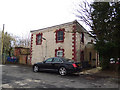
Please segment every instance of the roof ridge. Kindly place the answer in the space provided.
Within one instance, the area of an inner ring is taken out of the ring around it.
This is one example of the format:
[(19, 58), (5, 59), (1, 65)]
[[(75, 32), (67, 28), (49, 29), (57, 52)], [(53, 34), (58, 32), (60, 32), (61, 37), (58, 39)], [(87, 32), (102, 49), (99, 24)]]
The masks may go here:
[(31, 32), (43, 30), (49, 28), (60, 26), (66, 24), (75, 23), (79, 21), (75, 20), (73, 21), (61, 24), (48, 27), (40, 29), (34, 30), (29, 31)]

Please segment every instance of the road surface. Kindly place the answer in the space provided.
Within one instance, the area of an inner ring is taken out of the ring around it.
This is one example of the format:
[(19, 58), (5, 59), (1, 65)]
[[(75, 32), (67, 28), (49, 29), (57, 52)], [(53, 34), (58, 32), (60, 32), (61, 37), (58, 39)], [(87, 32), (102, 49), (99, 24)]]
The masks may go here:
[(60, 76), (59, 74), (51, 72), (42, 72), (34, 73), (32, 70), (32, 68), (24, 65), (13, 65), (7, 64), (9, 65), (1, 65), (0, 67), (2, 67), (2, 83), (1, 87), (4, 88), (118, 88), (120, 84), (120, 81), (119, 83), (117, 78), (100, 77), (96, 76), (86, 75), (75, 74), (64, 76)]

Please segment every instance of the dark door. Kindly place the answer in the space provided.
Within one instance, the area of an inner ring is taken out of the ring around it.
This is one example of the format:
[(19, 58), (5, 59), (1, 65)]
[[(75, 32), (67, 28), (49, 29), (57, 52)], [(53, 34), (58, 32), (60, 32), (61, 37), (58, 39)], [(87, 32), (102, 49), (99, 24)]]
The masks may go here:
[(84, 61), (84, 51), (81, 51), (80, 60), (83, 61)]

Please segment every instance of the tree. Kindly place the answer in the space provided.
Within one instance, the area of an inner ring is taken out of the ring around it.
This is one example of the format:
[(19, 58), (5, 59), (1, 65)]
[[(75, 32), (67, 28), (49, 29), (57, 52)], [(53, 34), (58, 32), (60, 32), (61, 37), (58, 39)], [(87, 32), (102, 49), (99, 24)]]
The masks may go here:
[(119, 41), (120, 35), (119, 36), (120, 30), (120, 1), (116, 3), (114, 2), (94, 2), (91, 4), (87, 3), (89, 2), (84, 2), (84, 5), (79, 5), (80, 7), (80, 9), (76, 10), (80, 13), (76, 16), (78, 17), (84, 22), (92, 29), (92, 35), (96, 36), (96, 43), (95, 47), (100, 54), (101, 58), (102, 56), (103, 68), (107, 68), (109, 63), (109, 59), (112, 57), (120, 57), (120, 39)]
[(15, 38), (14, 47), (25, 47), (29, 48), (30, 46), (30, 37), (27, 38), (23, 37), (25, 38), (21, 37), (23, 38), (19, 37), (13, 37)]
[(80, 7), (75, 10), (76, 11), (75, 14), (77, 18), (78, 16), (79, 20), (79, 21), (84, 22), (92, 31), (93, 27), (92, 29), (93, 25), (92, 19), (93, 17), (91, 14), (93, 10), (92, 6), (91, 6), (90, 2), (88, 2), (85, 0), (84, 1), (77, 5)]
[(114, 1), (114, 3), (106, 2), (102, 3), (104, 2), (95, 2), (90, 6), (92, 6), (94, 10), (93, 11), (92, 13), (91, 13), (93, 17), (92, 21), (94, 26), (93, 27), (93, 33), (98, 37), (96, 37), (97, 39), (96, 48), (100, 53), (101, 57), (102, 55), (103, 63), (103, 68), (107, 68), (109, 65), (109, 60), (111, 57), (118, 58), (120, 55), (120, 40), (117, 38), (120, 38), (120, 34), (119, 36), (120, 30), (119, 31), (120, 25), (120, 21), (117, 20), (120, 18), (120, 12), (119, 14), (120, 7), (119, 9), (120, 5), (120, 2), (115, 3)]
[(3, 44), (3, 53), (9, 56), (11, 56), (11, 52), (13, 48), (12, 45), (12, 41), (16, 41), (15, 40), (11, 35), (6, 32), (4, 33)]

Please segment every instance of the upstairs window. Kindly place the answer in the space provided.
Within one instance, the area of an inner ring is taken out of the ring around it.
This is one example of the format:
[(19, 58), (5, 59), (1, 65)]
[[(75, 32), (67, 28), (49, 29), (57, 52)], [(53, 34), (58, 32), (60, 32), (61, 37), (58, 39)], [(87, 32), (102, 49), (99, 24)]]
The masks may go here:
[(58, 31), (57, 34), (57, 41), (63, 41), (63, 33), (65, 32), (61, 31)]
[(42, 43), (42, 33), (40, 33), (36, 35), (36, 45), (41, 45)]
[(64, 42), (64, 37), (65, 39), (64, 34), (65, 34), (64, 31), (66, 30), (62, 29), (60, 29), (56, 31), (56, 43), (63, 42)]
[(82, 31), (81, 36), (81, 42), (84, 43), (84, 33)]

